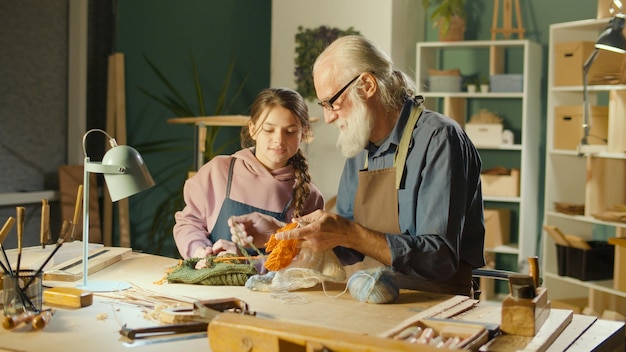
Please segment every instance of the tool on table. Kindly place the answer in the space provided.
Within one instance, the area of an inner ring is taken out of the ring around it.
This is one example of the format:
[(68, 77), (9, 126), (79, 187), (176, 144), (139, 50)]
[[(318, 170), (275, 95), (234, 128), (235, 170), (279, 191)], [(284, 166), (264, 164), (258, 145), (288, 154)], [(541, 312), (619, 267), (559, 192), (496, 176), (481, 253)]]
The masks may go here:
[(75, 230), (77, 225), (80, 218), (80, 212), (82, 203), (83, 191), (83, 186), (82, 184), (78, 186), (78, 187), (73, 217), (71, 230), (70, 233), (70, 241), (74, 241), (75, 239)]
[(51, 237), (49, 225), (49, 217), (50, 211), (49, 204), (47, 199), (42, 199), (41, 219), (40, 232), (40, 243), (44, 250), (47, 243), (48, 244)]
[(32, 322), (31, 320), (31, 325), (34, 330), (38, 330), (42, 329), (46, 326), (47, 326), (50, 321), (56, 310), (51, 309), (47, 309), (40, 312), (40, 313), (33, 317)]
[[(221, 313), (228, 312), (239, 313), (245, 315), (257, 315), (249, 310), (247, 303), (237, 298), (224, 298), (222, 299), (217, 299), (194, 302), (194, 309), (193, 307), (191, 322), (133, 329), (124, 325), (120, 331), (120, 334), (130, 339), (142, 338), (152, 336), (157, 336), (165, 334), (169, 335), (173, 334), (206, 331), (209, 323), (212, 320)], [(185, 309), (186, 313), (192, 309)]]
[(539, 286), (541, 282), (539, 272), (538, 257), (529, 257), (529, 275), (518, 274), (509, 277), (509, 286), (511, 293), (502, 301), (501, 320), (501, 331), (507, 334), (534, 337), (550, 315), (551, 304), (548, 298), (547, 289)]
[(33, 318), (38, 314), (32, 311), (27, 310), (20, 313), (14, 315), (8, 316), (4, 316), (2, 324), (3, 328), (9, 330), (14, 328), (18, 326), (23, 323), (27, 324), (31, 322)]
[(80, 308), (92, 305), (93, 301), (93, 292), (71, 287), (56, 287), (47, 289), (43, 293), (43, 300), (47, 305), (71, 308)]

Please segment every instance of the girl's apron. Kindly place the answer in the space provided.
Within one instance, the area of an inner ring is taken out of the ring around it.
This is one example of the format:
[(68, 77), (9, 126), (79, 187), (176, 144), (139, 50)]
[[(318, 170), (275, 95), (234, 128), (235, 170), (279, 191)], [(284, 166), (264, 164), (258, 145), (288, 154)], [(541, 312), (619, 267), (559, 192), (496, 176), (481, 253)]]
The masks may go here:
[[(423, 110), (422, 104), (418, 103), (411, 113), (408, 120), (395, 155), (394, 166), (390, 168), (368, 171), (367, 166), (368, 157), (366, 157), (364, 169), (359, 171), (357, 188), (354, 205), (354, 221), (372, 230), (390, 234), (400, 234), (398, 195), (411, 139), (414, 127), (419, 119)], [(471, 284), (471, 266), (461, 260), (460, 268), (454, 276), (445, 281), (427, 281), (396, 272), (402, 288), (435, 292), (469, 295)], [(374, 261), (378, 266), (383, 264)]]
[(209, 237), (213, 243), (220, 239), (231, 240), (231, 235), (227, 220), (232, 216), (242, 215), (254, 212), (258, 212), (264, 214), (269, 215), (285, 223), (287, 211), (291, 205), (291, 200), (286, 204), (282, 212), (274, 212), (259, 208), (230, 199), (230, 194), (234, 164), (236, 159), (234, 156), (231, 161), (229, 169), (227, 186), (225, 198), (219, 213), (218, 217)]

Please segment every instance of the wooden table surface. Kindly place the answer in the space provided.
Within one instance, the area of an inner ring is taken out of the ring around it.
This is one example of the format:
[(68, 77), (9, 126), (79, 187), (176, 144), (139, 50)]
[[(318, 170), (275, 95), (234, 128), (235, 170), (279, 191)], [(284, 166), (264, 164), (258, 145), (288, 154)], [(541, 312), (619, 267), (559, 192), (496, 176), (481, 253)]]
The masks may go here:
[[(10, 331), (0, 330), (0, 351), (111, 351), (124, 350), (135, 351), (210, 350), (207, 335), (173, 341), (154, 343), (150, 340), (132, 344), (120, 335), (119, 331), (124, 324), (133, 328), (159, 325), (159, 321), (153, 317), (154, 311), (137, 305), (138, 300), (152, 299), (157, 303), (171, 299), (190, 305), (193, 301), (233, 297), (247, 302), (251, 311), (256, 311), (259, 317), (297, 321), (355, 333), (379, 335), (406, 320), (415, 319), (437, 307), (459, 297), (404, 290), (399, 299), (392, 304), (370, 304), (357, 301), (345, 290), (345, 285), (327, 285), (325, 290), (319, 287), (282, 294), (249, 291), (243, 287), (221, 286), (210, 286), (156, 283), (165, 276), (166, 271), (178, 263), (175, 259), (129, 252), (123, 260), (89, 276), (90, 283), (105, 280), (125, 280), (135, 286), (130, 290), (94, 296), (94, 305), (78, 309), (58, 309), (49, 325), (41, 331), (33, 331), (25, 326)], [(595, 333), (591, 340), (598, 344), (608, 341), (623, 349), (624, 324), (603, 321)], [(479, 306), (460, 315), (462, 320), (498, 323), (499, 311), (496, 305)], [(63, 286), (74, 287), (82, 282), (44, 282), (49, 286)], [(584, 343), (577, 332), (576, 336), (564, 337), (570, 345), (573, 341)], [(621, 334), (621, 340), (614, 337)]]

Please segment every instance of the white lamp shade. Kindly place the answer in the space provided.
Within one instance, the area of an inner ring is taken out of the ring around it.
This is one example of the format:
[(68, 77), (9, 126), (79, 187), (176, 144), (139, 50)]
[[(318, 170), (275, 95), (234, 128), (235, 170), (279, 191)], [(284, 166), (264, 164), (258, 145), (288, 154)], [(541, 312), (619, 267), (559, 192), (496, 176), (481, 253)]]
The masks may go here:
[(102, 165), (114, 165), (124, 169), (124, 173), (118, 174), (104, 173), (105, 182), (113, 202), (129, 197), (151, 187), (155, 184), (140, 154), (133, 148), (125, 145), (121, 145), (112, 148), (103, 156)]

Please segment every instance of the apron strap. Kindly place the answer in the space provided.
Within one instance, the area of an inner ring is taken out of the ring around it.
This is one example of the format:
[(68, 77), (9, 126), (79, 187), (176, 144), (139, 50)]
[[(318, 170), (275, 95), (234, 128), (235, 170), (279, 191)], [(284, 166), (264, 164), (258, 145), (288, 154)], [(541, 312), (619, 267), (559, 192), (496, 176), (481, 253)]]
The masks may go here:
[(400, 184), (402, 179), (410, 142), (412, 135), (413, 129), (420, 117), (423, 110), (423, 105), (419, 104), (411, 113), (408, 120), (403, 133), (398, 147), (396, 153), (394, 161), (394, 165), (396, 169), (396, 190), (400, 189)]

